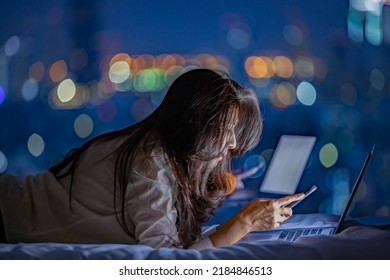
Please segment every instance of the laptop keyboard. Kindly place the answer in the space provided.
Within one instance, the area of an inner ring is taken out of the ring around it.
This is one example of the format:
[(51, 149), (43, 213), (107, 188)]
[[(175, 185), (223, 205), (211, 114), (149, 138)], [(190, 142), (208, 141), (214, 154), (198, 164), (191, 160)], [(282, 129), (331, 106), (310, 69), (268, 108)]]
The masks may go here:
[(279, 237), (278, 236), (278, 240), (293, 241), (297, 239), (297, 238), (301, 236), (318, 235), (322, 233), (322, 229), (320, 228), (313, 228), (315, 229), (297, 230), (288, 230), (282, 231)]

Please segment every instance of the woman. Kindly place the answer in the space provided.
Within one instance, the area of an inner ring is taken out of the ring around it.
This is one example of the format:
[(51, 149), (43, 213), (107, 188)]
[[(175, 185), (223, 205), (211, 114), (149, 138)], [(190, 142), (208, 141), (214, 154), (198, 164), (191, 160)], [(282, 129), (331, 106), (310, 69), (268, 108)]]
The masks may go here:
[(278, 200), (254, 199), (228, 221), (206, 235), (202, 235), (201, 228), (214, 211), (235, 188), (235, 178), (229, 171), (231, 158), (243, 154), (257, 145), (262, 131), (262, 122), (256, 95), (249, 90), (243, 88), (227, 76), (207, 69), (196, 69), (183, 74), (172, 84), (159, 108), (146, 119), (135, 125), (99, 136), (85, 143), (81, 148), (72, 150), (62, 162), (43, 173), (20, 180), (10, 175), (0, 176), (0, 209), (8, 242), (47, 242), (144, 244), (156, 248), (163, 247), (202, 248), (232, 244), (251, 231), (270, 229), (279, 225), (292, 214), (289, 204), (302, 198), (302, 195), (288, 196)]

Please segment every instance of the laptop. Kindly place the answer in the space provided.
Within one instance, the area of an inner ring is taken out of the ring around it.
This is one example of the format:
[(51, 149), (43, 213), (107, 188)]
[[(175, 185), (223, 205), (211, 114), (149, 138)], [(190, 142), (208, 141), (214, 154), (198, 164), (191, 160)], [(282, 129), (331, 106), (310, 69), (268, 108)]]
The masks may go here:
[(344, 223), (351, 206), (353, 200), (359, 188), (361, 181), (373, 154), (375, 146), (375, 144), (368, 154), (362, 167), (343, 212), (338, 221), (325, 226), (309, 227), (305, 226), (304, 228), (291, 228), (283, 227), (287, 224), (282, 224), (279, 229), (266, 231), (259, 231), (248, 235), (241, 240), (243, 241), (251, 241), (255, 240), (258, 241), (275, 240), (292, 241), (296, 240), (299, 236), (320, 235), (332, 235), (341, 232), (343, 224)]

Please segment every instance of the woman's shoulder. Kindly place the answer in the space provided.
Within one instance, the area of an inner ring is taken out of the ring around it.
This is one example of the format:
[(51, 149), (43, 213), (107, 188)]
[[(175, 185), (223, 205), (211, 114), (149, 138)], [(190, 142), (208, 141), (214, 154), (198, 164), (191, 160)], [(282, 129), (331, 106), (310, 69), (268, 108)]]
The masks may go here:
[(165, 153), (161, 142), (156, 135), (150, 133), (150, 134), (144, 136), (144, 137), (140, 142), (137, 147), (135, 153), (135, 161), (141, 161), (147, 164), (152, 165), (156, 167), (163, 167), (168, 168), (167, 157)]
[(164, 176), (170, 180), (174, 180), (173, 172), (166, 153), (165, 152), (162, 144), (158, 137), (154, 135), (148, 135), (140, 142), (136, 150), (133, 161), (132, 166), (132, 170), (138, 174), (150, 178), (156, 178), (159, 176)]

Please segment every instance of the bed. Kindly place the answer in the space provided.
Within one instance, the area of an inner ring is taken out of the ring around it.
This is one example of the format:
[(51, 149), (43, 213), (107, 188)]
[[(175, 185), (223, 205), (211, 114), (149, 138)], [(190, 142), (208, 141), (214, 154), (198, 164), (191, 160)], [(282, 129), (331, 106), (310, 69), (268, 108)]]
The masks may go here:
[[(33, 259), (54, 260), (106, 259), (125, 260), (150, 260), (171, 259), (224, 260), (245, 259), (288, 260), (295, 259), (300, 260), (317, 259), (390, 259), (390, 230), (364, 225), (352, 225), (338, 234), (330, 236), (322, 236), (300, 237), (295, 242), (277, 241), (260, 241), (256, 239), (256, 233), (250, 234), (238, 243), (228, 246), (206, 249), (201, 251), (176, 249), (169, 248), (155, 249), (147, 246), (139, 245), (109, 244), (72, 244), (50, 243), (38, 243), (0, 244), (0, 259), (13, 260), (17, 259), (28, 260)], [(338, 217), (334, 215), (324, 214), (297, 214), (290, 218), (282, 227), (318, 225), (337, 222)], [(379, 220), (370, 217), (359, 220), (364, 222), (385, 224), (390, 221), (388, 217), (383, 217)]]

